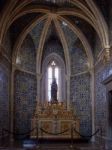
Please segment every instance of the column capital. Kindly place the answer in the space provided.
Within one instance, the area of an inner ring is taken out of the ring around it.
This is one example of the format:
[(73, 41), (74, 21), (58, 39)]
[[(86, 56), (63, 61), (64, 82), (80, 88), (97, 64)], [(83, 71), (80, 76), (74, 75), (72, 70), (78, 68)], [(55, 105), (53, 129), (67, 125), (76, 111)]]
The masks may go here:
[(37, 79), (40, 80), (42, 79), (42, 74), (36, 73)]
[(98, 57), (99, 57), (99, 61), (102, 61), (104, 65), (105, 64), (107, 63), (111, 60), (110, 59), (111, 54), (110, 53), (111, 47), (107, 47), (105, 48), (101, 51), (101, 52)]
[(109, 62), (110, 60), (110, 52), (111, 48), (109, 47), (110, 48), (105, 48), (105, 56), (106, 62)]
[(93, 65), (90, 69), (89, 67), (89, 71), (91, 75), (95, 73), (94, 72), (95, 67)]

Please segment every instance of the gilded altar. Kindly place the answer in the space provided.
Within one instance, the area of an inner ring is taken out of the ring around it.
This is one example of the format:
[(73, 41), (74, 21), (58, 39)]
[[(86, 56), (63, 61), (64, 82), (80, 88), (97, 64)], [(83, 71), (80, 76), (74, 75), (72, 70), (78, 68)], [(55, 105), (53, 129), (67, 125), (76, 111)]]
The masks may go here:
[(38, 128), (36, 129), (32, 132), (31, 137), (36, 138), (38, 135), (38, 138), (45, 138), (60, 139), (58, 138), (65, 139), (65, 138), (67, 139), (71, 138), (71, 133), (74, 139), (79, 137), (79, 135), (72, 129), (75, 128), (78, 132), (79, 130), (79, 120), (74, 114), (72, 110), (67, 110), (65, 106), (62, 102), (60, 103), (55, 103), (53, 104), (49, 102), (43, 106), (39, 105), (38, 106), (37, 110), (33, 117), (31, 121), (32, 122), (31, 126), (33, 130), (36, 126)]

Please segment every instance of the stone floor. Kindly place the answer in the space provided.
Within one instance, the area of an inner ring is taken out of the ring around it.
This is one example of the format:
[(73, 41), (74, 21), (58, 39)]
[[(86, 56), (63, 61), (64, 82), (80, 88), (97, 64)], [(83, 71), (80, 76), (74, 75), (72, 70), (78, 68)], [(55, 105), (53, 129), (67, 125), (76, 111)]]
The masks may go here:
[(23, 145), (20, 143), (15, 143), (13, 144), (9, 143), (11, 144), (5, 143), (6, 144), (1, 144), (0, 149), (1, 150), (112, 150), (112, 141), (110, 142), (100, 142), (96, 144), (97, 143), (72, 143), (74, 144), (68, 143), (53, 143), (47, 144), (49, 143), (44, 143), (38, 144), (36, 148), (23, 148)]

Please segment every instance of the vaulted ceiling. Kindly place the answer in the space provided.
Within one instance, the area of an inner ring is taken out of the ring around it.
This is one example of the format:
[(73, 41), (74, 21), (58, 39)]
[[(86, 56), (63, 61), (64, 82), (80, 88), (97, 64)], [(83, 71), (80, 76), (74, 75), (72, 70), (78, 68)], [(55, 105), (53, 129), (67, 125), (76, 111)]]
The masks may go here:
[[(59, 40), (62, 45), (65, 52), (66, 58), (70, 49), (70, 44), (73, 45), (78, 38), (81, 41), (84, 47), (90, 63), (92, 65), (94, 61), (96, 38), (99, 42), (100, 48), (99, 52), (104, 49), (109, 47), (109, 42), (107, 22), (109, 15), (109, 11), (105, 11), (105, 7), (109, 5), (109, 0), (101, 0), (97, 1), (97, 0), (92, 1), (88, 0), (70, 0), (66, 2), (59, 0), (54, 1), (56, 2), (51, 2), (48, 0), (0, 0), (1, 13), (0, 34), (0, 43), (5, 45), (5, 39), (8, 33), (9, 35), (10, 33), (12, 59), (14, 63), (15, 57), (23, 42), (27, 35), (30, 34), (33, 40), (38, 53), (42, 53), (43, 48), (46, 42), (53, 39)], [(72, 42), (69, 41), (70, 37), (73, 37)], [(68, 36), (65, 35), (68, 31)]]

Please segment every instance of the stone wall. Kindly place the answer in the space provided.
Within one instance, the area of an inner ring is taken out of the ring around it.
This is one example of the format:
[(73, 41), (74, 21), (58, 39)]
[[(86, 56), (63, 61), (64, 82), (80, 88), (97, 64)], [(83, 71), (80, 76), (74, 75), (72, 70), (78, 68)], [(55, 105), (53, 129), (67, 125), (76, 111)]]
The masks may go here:
[(15, 79), (14, 84), (15, 82), (14, 93), (14, 111), (15, 109), (14, 118), (15, 118), (14, 122), (15, 132), (19, 133), (28, 132), (30, 129), (31, 131), (31, 119), (34, 113), (36, 106), (36, 91), (37, 93), (36, 86), (37, 88), (36, 81), (36, 76), (28, 74), (29, 73), (24, 73), (20, 71), (16, 71), (15, 74)]

